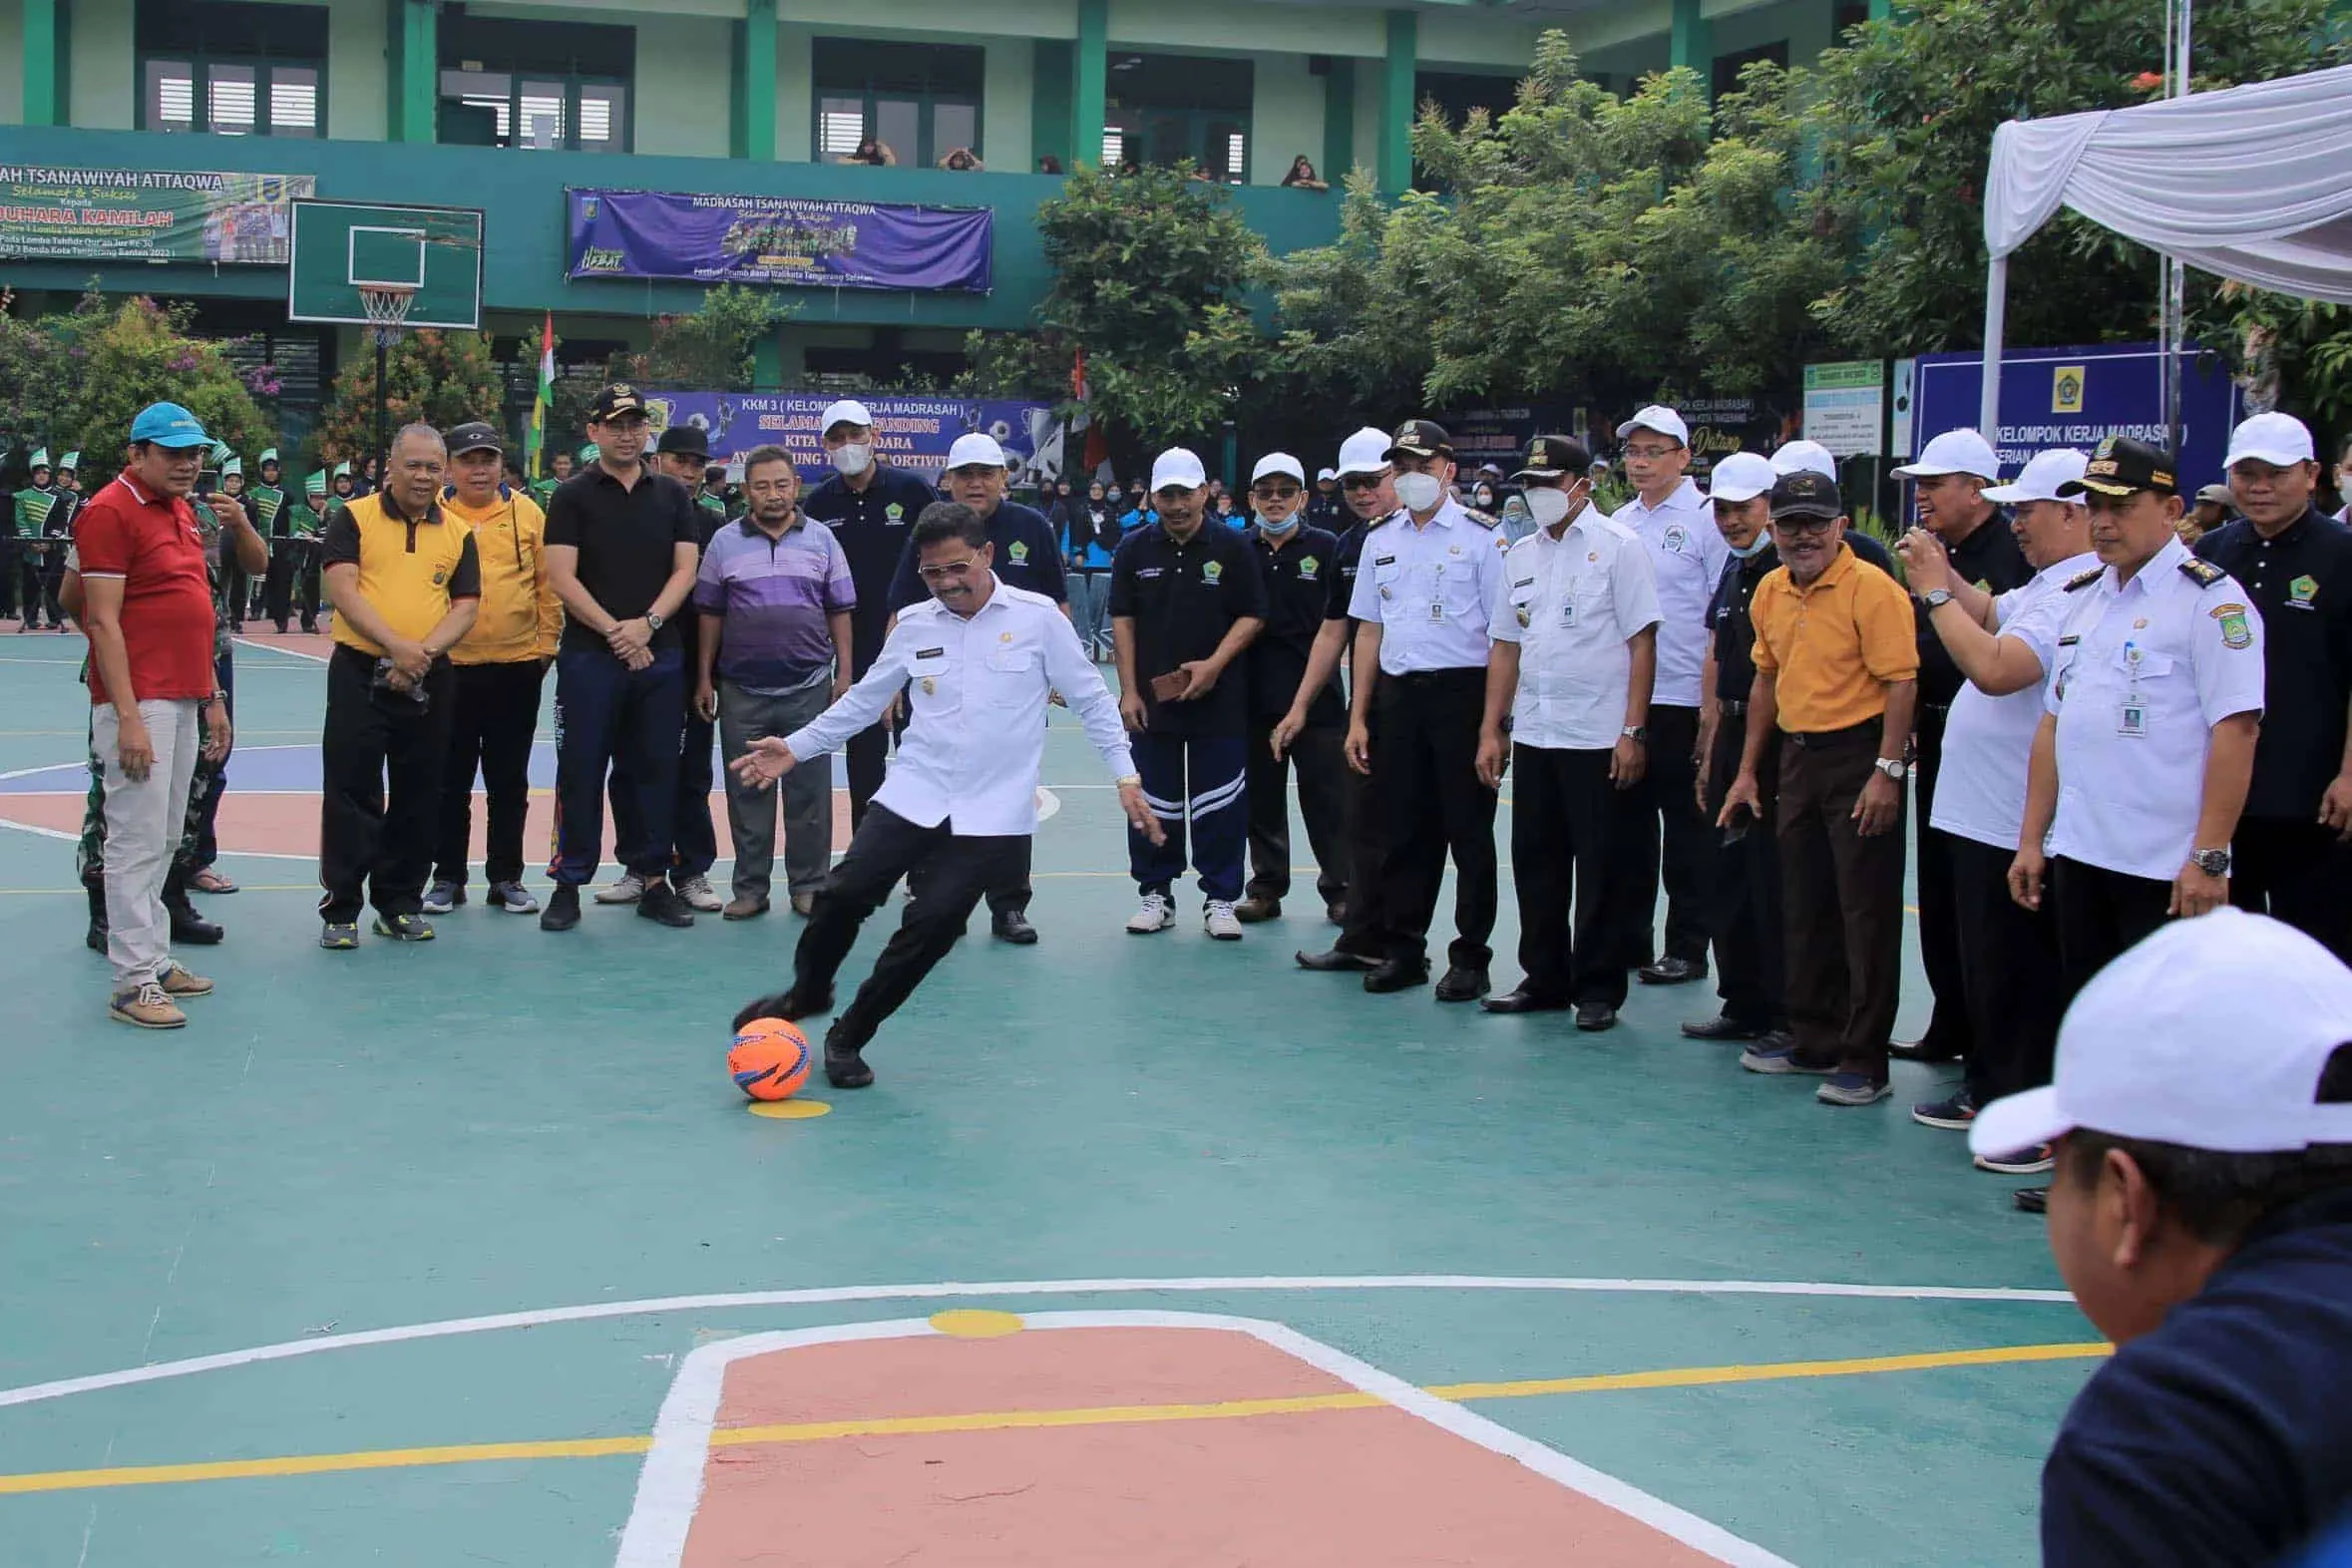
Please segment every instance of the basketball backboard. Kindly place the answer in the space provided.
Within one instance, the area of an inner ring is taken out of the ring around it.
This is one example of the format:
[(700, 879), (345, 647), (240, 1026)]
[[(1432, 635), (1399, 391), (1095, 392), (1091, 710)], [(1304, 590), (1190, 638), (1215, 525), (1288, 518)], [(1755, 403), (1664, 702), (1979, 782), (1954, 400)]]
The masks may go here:
[(293, 322), (369, 325), (359, 289), (370, 283), (398, 284), (416, 289), (405, 326), (479, 329), (481, 312), (484, 213), (480, 209), (299, 199), (291, 203), (288, 317)]

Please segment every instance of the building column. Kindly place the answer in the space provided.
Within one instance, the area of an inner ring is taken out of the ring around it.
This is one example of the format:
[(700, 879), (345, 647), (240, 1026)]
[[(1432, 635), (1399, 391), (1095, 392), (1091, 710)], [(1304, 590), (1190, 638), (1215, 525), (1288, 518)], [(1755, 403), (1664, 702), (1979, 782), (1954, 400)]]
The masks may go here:
[(1346, 56), (1332, 56), (1324, 79), (1325, 97), (1323, 149), (1319, 167), (1320, 177), (1336, 190), (1340, 189), (1355, 165), (1355, 60)]
[(1702, 10), (1702, 0), (1672, 0), (1670, 31), (1670, 66), (1677, 69), (1688, 67), (1700, 75), (1703, 87), (1711, 92), (1713, 79), (1713, 51), (1711, 27)]
[(400, 54), (393, 111), (396, 142), (429, 144), (437, 141), (438, 61), (438, 6), (435, 0), (396, 0), (400, 8)]
[(1074, 120), (1072, 46), (1067, 40), (1039, 39), (1032, 42), (1032, 76), (1030, 146), (1032, 163), (1051, 156), (1066, 173), (1074, 161), (1069, 140)]
[(22, 122), (29, 126), (49, 126), (66, 124), (63, 38), (69, 0), (22, 0)]
[(778, 30), (776, 0), (747, 0), (746, 18), (739, 26), (739, 47), (734, 82), (732, 155), (759, 163), (776, 160)]
[(1417, 44), (1417, 15), (1408, 11), (1392, 10), (1384, 13), (1386, 50), (1380, 69), (1379, 124), (1375, 170), (1378, 186), (1383, 193), (1398, 194), (1410, 189), (1412, 170), (1410, 136), (1415, 109), (1415, 83)]
[(1099, 165), (1102, 155), (1107, 92), (1107, 0), (1077, 0), (1077, 34), (1071, 60), (1071, 132), (1069, 140), (1070, 159), (1064, 168), (1074, 168), (1078, 164)]
[(1873, 22), (1893, 20), (1895, 7), (1892, 0), (1868, 0), (1868, 19)]

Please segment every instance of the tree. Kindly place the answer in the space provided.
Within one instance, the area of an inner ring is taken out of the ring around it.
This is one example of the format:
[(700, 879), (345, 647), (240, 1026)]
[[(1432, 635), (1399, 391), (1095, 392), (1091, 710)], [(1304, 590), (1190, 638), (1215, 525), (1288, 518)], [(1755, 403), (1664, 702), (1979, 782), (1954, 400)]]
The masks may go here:
[(21, 416), (55, 449), (80, 449), (87, 468), (104, 475), (122, 455), (136, 413), (152, 402), (169, 400), (186, 406), (212, 436), (246, 456), (272, 443), (274, 435), (221, 343), (190, 336), (195, 306), (185, 303), (166, 308), (145, 296), (111, 299), (92, 293), (84, 296), (73, 312), (41, 319), (33, 326), (48, 345), (44, 370)]
[[(486, 333), (422, 328), (404, 334), (386, 353), (386, 439), (408, 423), (423, 422), (445, 431), (468, 421), (482, 420), (503, 426), (504, 390)], [(345, 460), (357, 461), (372, 451), (375, 438), (376, 378), (372, 344), (367, 351), (348, 359), (337, 375), (315, 433), (319, 460), (323, 465)]]
[(745, 285), (722, 285), (708, 290), (700, 307), (692, 314), (660, 316), (654, 323), (649, 347), (644, 353), (615, 356), (614, 367), (618, 377), (657, 386), (696, 390), (747, 391), (754, 385), (756, 345), (798, 309), (767, 291)]

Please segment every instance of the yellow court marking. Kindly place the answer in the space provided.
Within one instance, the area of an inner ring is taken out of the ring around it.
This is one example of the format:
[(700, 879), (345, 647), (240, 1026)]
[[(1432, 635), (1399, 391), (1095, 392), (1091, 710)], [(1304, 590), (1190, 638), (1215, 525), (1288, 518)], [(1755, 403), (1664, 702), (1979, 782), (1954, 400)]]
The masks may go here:
[[(651, 1448), (649, 1435), (467, 1444), (0, 1475), (0, 1495), (187, 1482), (266, 1478), (451, 1464), (639, 1455)], [(2100, 1342), (2003, 1347), (1844, 1360), (1676, 1369), (1549, 1379), (1440, 1384), (1422, 1390), (1440, 1398), (1467, 1401), (1651, 1388), (1682, 1387), (2094, 1359), (2111, 1355), (2112, 1346)], [(1157, 1404), (895, 1417), (743, 1427), (712, 1432), (714, 1447), (816, 1442), (849, 1437), (1202, 1420), (1374, 1407), (1384, 1402), (1373, 1394), (1353, 1390), (1325, 1394), (1184, 1404)], [(941, 1313), (938, 1318), (1011, 1318), (1010, 1313)]]
[(994, 1339), (1021, 1332), (1027, 1326), (1018, 1314), (984, 1309), (950, 1309), (933, 1315), (928, 1321), (931, 1328), (945, 1336), (967, 1339)]
[(790, 1098), (782, 1101), (754, 1102), (747, 1107), (751, 1114), (771, 1119), (811, 1119), (829, 1114), (833, 1107), (827, 1102)]

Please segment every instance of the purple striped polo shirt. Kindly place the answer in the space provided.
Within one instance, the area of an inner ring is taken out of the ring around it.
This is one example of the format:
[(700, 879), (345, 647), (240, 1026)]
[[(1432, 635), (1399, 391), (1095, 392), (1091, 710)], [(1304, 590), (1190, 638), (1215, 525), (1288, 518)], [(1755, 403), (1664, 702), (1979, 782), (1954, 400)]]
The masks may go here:
[(721, 678), (757, 690), (785, 690), (804, 686), (830, 666), (835, 654), (826, 617), (853, 609), (857, 595), (846, 557), (830, 529), (797, 516), (783, 537), (771, 540), (748, 516), (719, 530), (703, 554), (692, 600), (697, 612), (723, 617), (714, 669)]

